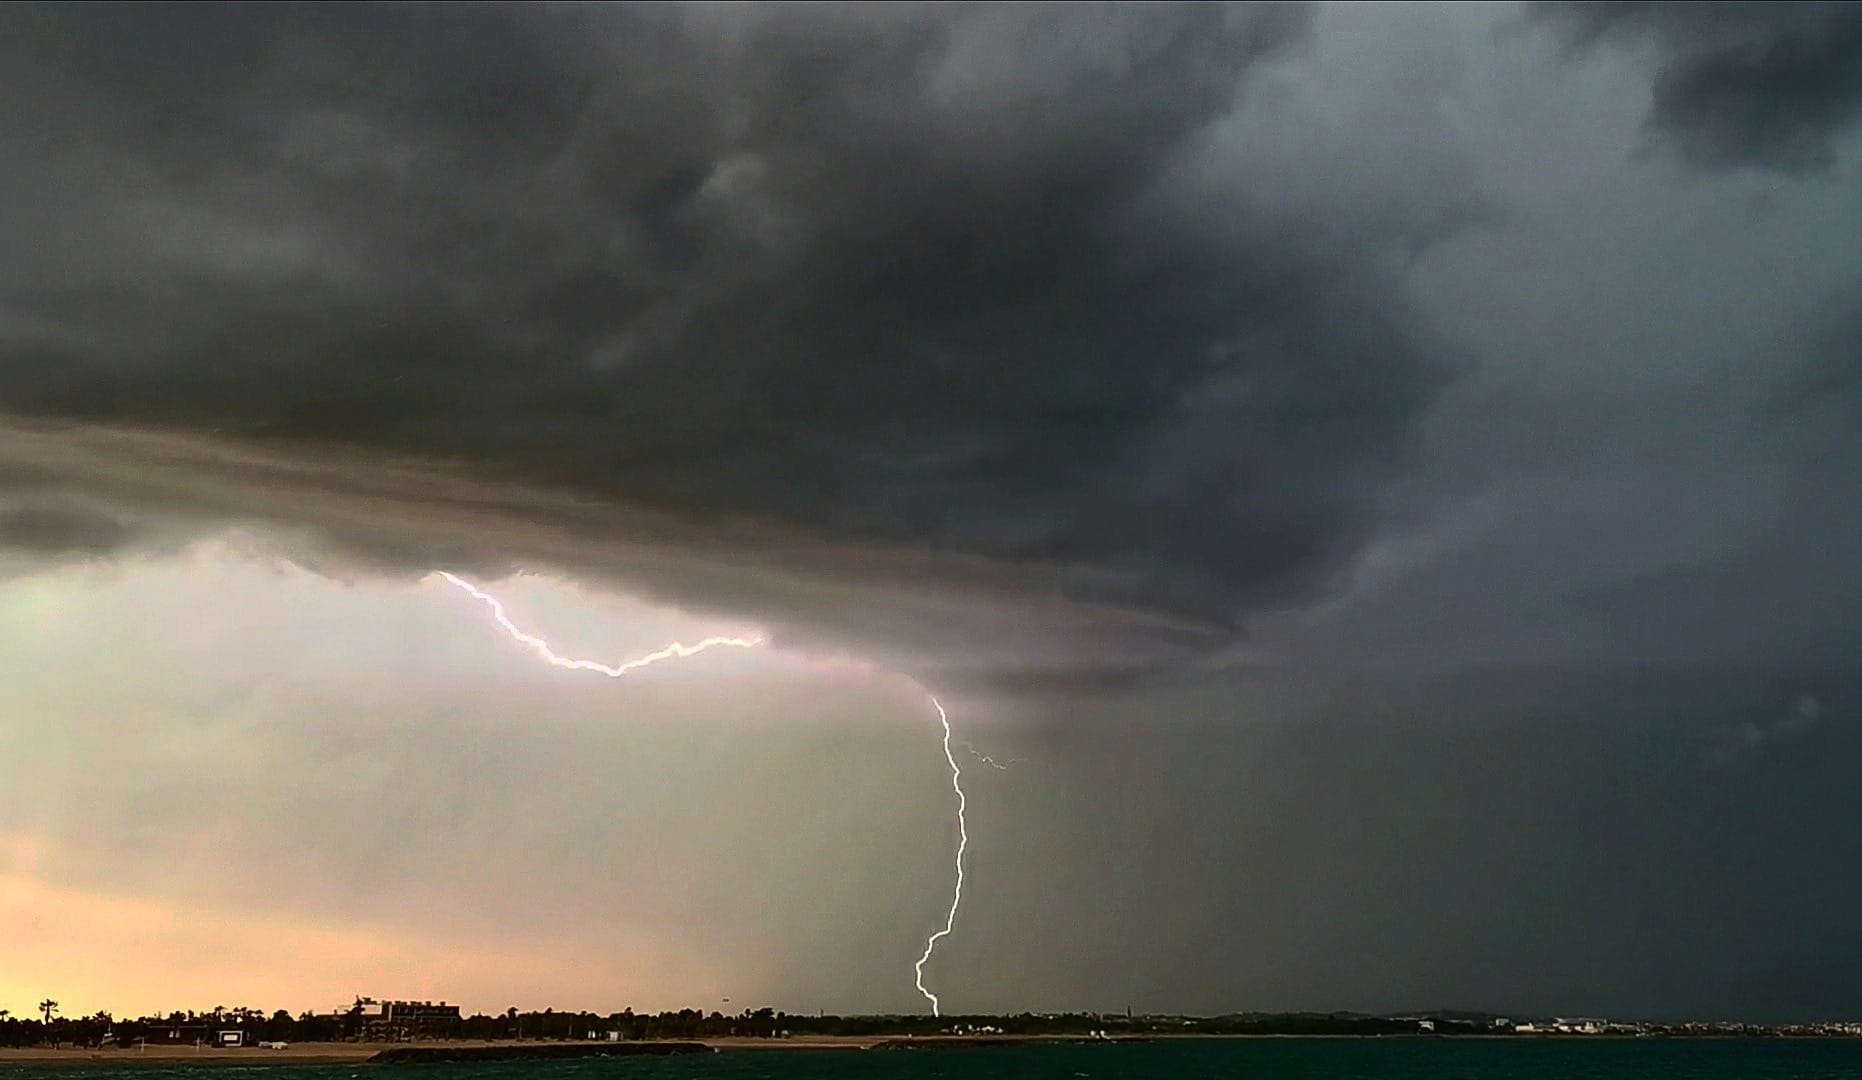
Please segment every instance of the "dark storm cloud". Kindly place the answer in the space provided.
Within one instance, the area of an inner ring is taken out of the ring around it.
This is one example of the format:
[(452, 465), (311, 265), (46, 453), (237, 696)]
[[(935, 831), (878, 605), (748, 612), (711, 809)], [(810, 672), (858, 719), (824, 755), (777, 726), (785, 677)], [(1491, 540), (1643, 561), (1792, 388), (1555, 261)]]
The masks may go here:
[(1748, 165), (1793, 174), (1827, 169), (1835, 160), (1834, 142), (1862, 115), (1862, 6), (1835, 3), (1590, 3), (1537, 5), (1541, 15), (1567, 24), (1578, 44), (1631, 42), (1651, 44), (1657, 58), (1648, 123), (1672, 141), (1686, 160), (1708, 167)]
[(1381, 272), (1387, 252), (1318, 239), (1323, 227), (1191, 193), (1173, 180), (1205, 150), (1204, 134), (1250, 92), (1251, 72), (1304, 38), (1303, 8), (1250, 7), (578, 8), (122, 7), (101, 15), (46, 7), (6, 16), (3, 136), (17, 150), (0, 174), (0, 227), (12, 240), (0, 287), (0, 405), (18, 413), (368, 447), (446, 459), (479, 476), (628, 501), (719, 524), (751, 516), (834, 538), (1071, 569), (1061, 587), (1075, 596), (1231, 624), (1241, 610), (1308, 598), (1373, 529), (1372, 501), (1445, 373)]
[[(857, 645), (864, 660), (904, 666), (952, 691), (975, 685), (1024, 693), (1078, 691), (1127, 685), (1218, 645), (1225, 635), (1163, 613), (1069, 598), (1066, 590), (1084, 580), (1109, 593), (1120, 583), (1108, 576), (1095, 584), (1076, 569), (1020, 565), (903, 545), (851, 543), (766, 521), (695, 522), (640, 507), (509, 484), (497, 485), (458, 471), (303, 446), (253, 447), (182, 434), (92, 426), (0, 422), (0, 475), (25, 503), (79, 506), (123, 524), (121, 552), (170, 551), (205, 533), (231, 535), (241, 547), (284, 558), (332, 579), (417, 578), (438, 567), (493, 580), (520, 571), (566, 575), (678, 608), (761, 625), (776, 644), (832, 653)], [(102, 552), (47, 549), (43, 543), (27, 552), (45, 558)]]
[(1850, 436), (1862, 423), (1862, 294), (1854, 295), (1844, 316), (1835, 320), (1809, 343), (1804, 363), (1788, 377), (1767, 403), (1766, 415), (1779, 435), (1780, 450), (1797, 462), (1817, 466), (1856, 462), (1858, 447)]
[(10, 548), (39, 553), (62, 554), (107, 554), (128, 545), (135, 531), (107, 510), (66, 501), (0, 501), (0, 548)]

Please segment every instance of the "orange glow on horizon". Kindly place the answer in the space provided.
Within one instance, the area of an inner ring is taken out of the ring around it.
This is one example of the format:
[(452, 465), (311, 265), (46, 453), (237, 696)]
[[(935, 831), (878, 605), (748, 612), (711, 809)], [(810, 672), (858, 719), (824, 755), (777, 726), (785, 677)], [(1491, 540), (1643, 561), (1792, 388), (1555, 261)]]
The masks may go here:
[[(5, 963), (0, 972), (0, 1007), (21, 1018), (36, 1017), (40, 999), (56, 999), (62, 1016), (87, 1016), (103, 1010), (122, 1017), (227, 1006), (324, 1012), (348, 1004), (357, 994), (458, 1002), (469, 1012), (553, 1006), (607, 1011), (657, 1005), (679, 989), (653, 986), (655, 972), (679, 972), (683, 982), (709, 976), (691, 960), (645, 942), (629, 941), (598, 949), (563, 940), (506, 948), (495, 943), (496, 934), (434, 934), (359, 917), (353, 924), (284, 915), (259, 916), (149, 896), (109, 895), (51, 882), (18, 869), (20, 855), (44, 850), (32, 837), (0, 835), (0, 922), (9, 929)], [(625, 966), (612, 958), (624, 951)]]

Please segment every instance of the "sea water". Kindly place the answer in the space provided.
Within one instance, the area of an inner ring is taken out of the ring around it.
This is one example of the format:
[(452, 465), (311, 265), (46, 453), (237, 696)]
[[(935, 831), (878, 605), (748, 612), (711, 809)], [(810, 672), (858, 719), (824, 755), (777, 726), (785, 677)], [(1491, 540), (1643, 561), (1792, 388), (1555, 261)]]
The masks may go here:
[(1738, 1078), (1742, 1080), (1818, 1080), (1862, 1077), (1862, 1040), (1705, 1039), (1571, 1040), (1408, 1038), (1362, 1039), (1289, 1038), (1237, 1040), (1189, 1040), (1107, 1045), (1032, 1045), (970, 1049), (889, 1051), (782, 1049), (729, 1049), (718, 1053), (676, 1057), (635, 1057), (546, 1062), (409, 1065), (114, 1064), (0, 1065), (0, 1080), (277, 1080), (929, 1080), (933, 1078), (1033, 1078), (1037, 1080), (1467, 1080), (1668, 1080), (1677, 1078)]

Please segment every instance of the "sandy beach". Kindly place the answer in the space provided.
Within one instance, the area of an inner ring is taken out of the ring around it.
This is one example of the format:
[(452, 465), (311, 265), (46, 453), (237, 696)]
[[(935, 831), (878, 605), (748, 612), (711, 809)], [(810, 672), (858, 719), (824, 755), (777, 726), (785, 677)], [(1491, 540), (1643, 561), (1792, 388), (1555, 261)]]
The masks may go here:
[(256, 1064), (334, 1064), (363, 1062), (381, 1050), (400, 1044), (376, 1043), (297, 1043), (282, 1051), (247, 1048), (233, 1049), (157, 1046), (132, 1049), (67, 1047), (59, 1048), (0, 1048), (0, 1066), (11, 1064), (170, 1064), (190, 1062)]

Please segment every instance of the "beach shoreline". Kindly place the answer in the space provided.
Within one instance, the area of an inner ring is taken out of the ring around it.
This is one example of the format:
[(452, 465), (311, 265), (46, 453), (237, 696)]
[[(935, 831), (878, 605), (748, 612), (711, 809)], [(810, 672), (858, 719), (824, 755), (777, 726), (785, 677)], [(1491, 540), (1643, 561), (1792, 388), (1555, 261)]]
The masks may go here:
[[(574, 1048), (591, 1057), (602, 1056), (605, 1048), (615, 1056), (656, 1052), (646, 1047), (700, 1044), (715, 1051), (864, 1050), (964, 1049), (1032, 1045), (1110, 1045), (1145, 1042), (1292, 1040), (1336, 1041), (1381, 1040), (1568, 1042), (1614, 1042), (1638, 1039), (1632, 1035), (1602, 1035), (1579, 1038), (1525, 1037), (1507, 1034), (1473, 1034), (1444, 1037), (1431, 1034), (1156, 1033), (1093, 1039), (1076, 1035), (930, 1035), (909, 1037), (892, 1035), (811, 1035), (782, 1038), (740, 1037), (652, 1040), (619, 1044), (576, 1040), (441, 1040), (406, 1042), (292, 1043), (285, 1049), (154, 1046), (135, 1049), (72, 1047), (0, 1048), (0, 1071), (11, 1065), (153, 1065), (350, 1065), (370, 1063), (381, 1052), (425, 1048), (436, 1052), (501, 1050), (516, 1051), (514, 1058), (533, 1056), (540, 1060), (562, 1056), (562, 1051)], [(1717, 1041), (1740, 1036), (1693, 1036), (1696, 1041)], [(1813, 1039), (1819, 1036), (1799, 1036), (1786, 1038)]]
[[(193, 1063), (206, 1065), (363, 1064), (384, 1051), (423, 1047), (450, 1050), (512, 1050), (585, 1047), (591, 1057), (613, 1044), (599, 1042), (526, 1040), (520, 1041), (450, 1041), (361, 1043), (294, 1043), (285, 1049), (154, 1046), (132, 1049), (75, 1047), (0, 1048), (0, 1069), (8, 1065), (181, 1065)], [(902, 1048), (904, 1043), (929, 1049), (1048, 1043), (1112, 1042), (1122, 1040), (1084, 1040), (1077, 1036), (993, 1036), (985, 1040), (962, 1036), (922, 1036), (910, 1039), (894, 1036), (838, 1036), (820, 1035), (782, 1038), (732, 1037), (685, 1040), (650, 1040), (654, 1043), (700, 1043), (717, 1051), (858, 1050), (886, 1046)]]
[[(610, 1044), (598, 1042), (526, 1040), (522, 1041), (459, 1041), (355, 1043), (294, 1043), (283, 1049), (153, 1046), (131, 1049), (78, 1047), (0, 1048), (0, 1069), (8, 1065), (174, 1065), (196, 1063), (205, 1065), (364, 1064), (383, 1051), (422, 1047), (465, 1050), (587, 1047), (592, 1055)], [(655, 1042), (699, 1042), (719, 1050), (834, 1049), (862, 1049), (882, 1041), (880, 1037), (812, 1036), (775, 1039), (749, 1037), (689, 1040), (651, 1040)]]

